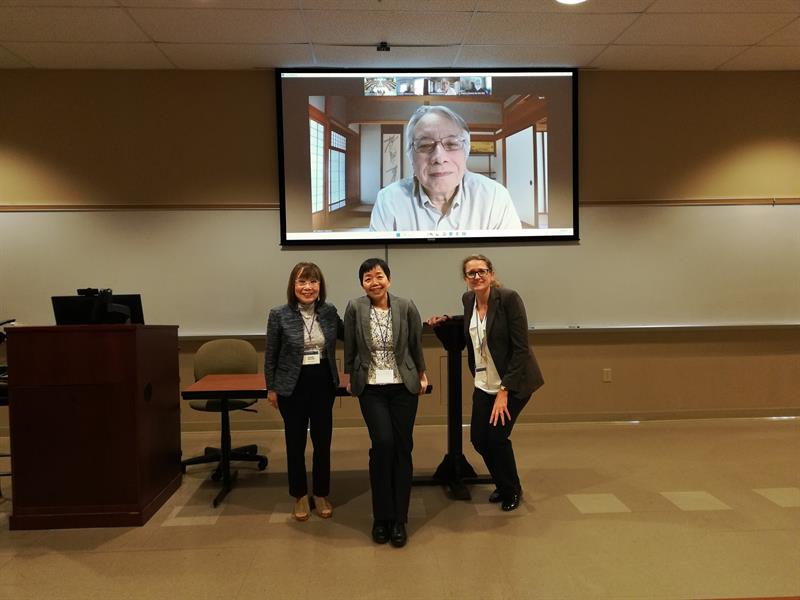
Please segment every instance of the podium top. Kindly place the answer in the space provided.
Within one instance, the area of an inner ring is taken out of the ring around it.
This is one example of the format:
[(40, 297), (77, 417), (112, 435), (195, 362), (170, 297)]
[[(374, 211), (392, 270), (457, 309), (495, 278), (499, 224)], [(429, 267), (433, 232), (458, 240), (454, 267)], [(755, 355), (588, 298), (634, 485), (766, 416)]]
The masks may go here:
[(90, 332), (113, 331), (128, 331), (140, 329), (178, 329), (179, 325), (160, 325), (138, 324), (103, 324), (101, 325), (62, 325), (28, 326), (29, 325), (7, 327), (5, 331), (7, 335), (11, 336), (15, 333), (20, 333), (47, 332), (51, 331), (60, 332)]

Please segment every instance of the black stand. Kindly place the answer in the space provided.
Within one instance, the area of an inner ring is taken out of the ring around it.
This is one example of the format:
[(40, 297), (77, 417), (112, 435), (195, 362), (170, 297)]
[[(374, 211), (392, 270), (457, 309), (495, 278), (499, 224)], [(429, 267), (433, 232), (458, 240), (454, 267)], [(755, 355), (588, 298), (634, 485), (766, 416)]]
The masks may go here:
[(462, 412), (461, 353), (466, 343), (463, 332), (463, 316), (455, 316), (433, 329), (447, 351), (448, 391), (448, 436), (447, 453), (432, 477), (414, 477), (413, 485), (443, 485), (449, 488), (453, 498), (457, 500), (471, 500), (471, 495), (467, 485), (492, 483), (492, 478), (487, 476), (479, 477), (463, 454), (462, 433)]

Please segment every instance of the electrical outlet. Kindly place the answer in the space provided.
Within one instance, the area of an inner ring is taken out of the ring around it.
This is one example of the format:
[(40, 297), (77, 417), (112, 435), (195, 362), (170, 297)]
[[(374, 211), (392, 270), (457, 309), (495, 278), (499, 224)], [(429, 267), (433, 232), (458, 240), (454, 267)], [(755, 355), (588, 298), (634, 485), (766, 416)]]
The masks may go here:
[(612, 369), (610, 368), (603, 368), (602, 371), (602, 381), (605, 382), (612, 382)]

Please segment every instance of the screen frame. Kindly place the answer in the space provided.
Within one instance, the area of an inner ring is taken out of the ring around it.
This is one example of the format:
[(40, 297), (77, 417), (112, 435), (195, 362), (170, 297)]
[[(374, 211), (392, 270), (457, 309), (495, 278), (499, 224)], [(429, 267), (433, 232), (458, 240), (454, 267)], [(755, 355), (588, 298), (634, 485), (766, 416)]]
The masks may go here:
[[(424, 246), (432, 243), (451, 245), (472, 245), (479, 246), (517, 244), (521, 245), (560, 242), (576, 242), (580, 240), (579, 217), (580, 180), (579, 167), (579, 98), (579, 69), (570, 67), (526, 67), (428, 68), (279, 68), (275, 69), (276, 123), (279, 190), (280, 246), (358, 246), (409, 245)], [(569, 72), (571, 81), (572, 153), (572, 214), (573, 234), (530, 236), (455, 237), (409, 238), (358, 238), (336, 239), (288, 239), (286, 218), (287, 212), (285, 157), (283, 122), (284, 113), (282, 75), (286, 73), (316, 73), (352, 75), (359, 73), (391, 75), (407, 73), (428, 73), (432, 74), (455, 73), (467, 74), (472, 72), (497, 74), (508, 73), (540, 73)]]

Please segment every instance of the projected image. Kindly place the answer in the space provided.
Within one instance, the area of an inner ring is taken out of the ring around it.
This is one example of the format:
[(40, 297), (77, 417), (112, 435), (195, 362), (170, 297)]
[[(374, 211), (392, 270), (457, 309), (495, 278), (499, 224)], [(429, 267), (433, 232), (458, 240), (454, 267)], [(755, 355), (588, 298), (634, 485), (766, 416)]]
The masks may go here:
[(470, 145), (470, 133), (468, 125), (458, 113), (442, 105), (423, 105), (415, 110), (404, 129), (408, 156), (412, 166), (412, 175), (386, 185), (378, 192), (375, 204), (371, 212), (370, 231), (485, 231), (521, 229), (521, 223), (507, 189), (486, 175), (470, 172), (467, 167)]
[(430, 79), (426, 80), (428, 92), (428, 94), (433, 95), (455, 96), (459, 94), (461, 83), (459, 78), (445, 77), (440, 78)]
[(282, 243), (377, 241), (399, 242), (419, 240), (512, 239), (576, 239), (573, 154), (572, 71), (553, 73), (400, 73), (396, 76), (288, 71), (279, 72), (282, 138)]
[(471, 76), (466, 76), (459, 79), (459, 93), (465, 95), (491, 95), (491, 77)]
[(396, 95), (397, 87), (397, 83), (394, 77), (376, 77), (372, 78), (365, 78), (364, 83), (364, 94), (368, 96), (392, 96)]
[(396, 85), (397, 95), (412, 95), (420, 96), (424, 95), (424, 86), (425, 80), (421, 78), (398, 77), (396, 80)]

